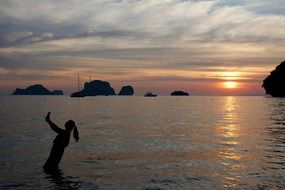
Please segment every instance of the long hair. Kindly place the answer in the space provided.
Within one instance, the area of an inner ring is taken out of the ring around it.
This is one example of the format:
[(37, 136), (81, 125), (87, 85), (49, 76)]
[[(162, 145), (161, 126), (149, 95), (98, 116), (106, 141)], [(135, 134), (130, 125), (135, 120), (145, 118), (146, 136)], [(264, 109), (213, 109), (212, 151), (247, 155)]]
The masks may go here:
[(80, 140), (79, 139), (79, 133), (76, 126), (74, 121), (72, 120), (68, 120), (65, 124), (66, 129), (70, 131), (73, 130), (73, 136), (76, 141)]
[(73, 136), (76, 141), (76, 143), (79, 139), (79, 133), (76, 126), (74, 126), (73, 131)]

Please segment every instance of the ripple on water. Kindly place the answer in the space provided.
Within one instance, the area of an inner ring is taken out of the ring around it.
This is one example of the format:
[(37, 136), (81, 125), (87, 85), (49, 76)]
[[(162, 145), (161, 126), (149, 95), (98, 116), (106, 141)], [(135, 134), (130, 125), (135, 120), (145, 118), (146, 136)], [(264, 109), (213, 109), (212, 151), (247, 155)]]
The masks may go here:
[[(126, 190), (161, 189), (165, 190), (176, 189), (285, 189), (285, 143), (284, 139), (285, 125), (285, 99), (275, 99), (260, 97), (190, 97), (184, 98), (174, 97), (158, 97), (154, 99), (148, 99), (141, 97), (96, 97), (80, 99), (74, 99), (67, 97), (30, 97), (1, 97), (0, 122), (0, 169), (0, 189), (7, 189), (106, 189), (111, 190), (119, 189)], [(57, 176), (51, 176), (44, 173), (40, 170), (48, 155), (55, 135), (48, 127), (43, 118), (48, 111), (52, 111), (52, 120), (62, 127), (67, 119), (74, 119), (78, 125), (80, 140), (76, 144), (72, 138), (70, 144), (66, 150), (60, 167), (64, 173)]]

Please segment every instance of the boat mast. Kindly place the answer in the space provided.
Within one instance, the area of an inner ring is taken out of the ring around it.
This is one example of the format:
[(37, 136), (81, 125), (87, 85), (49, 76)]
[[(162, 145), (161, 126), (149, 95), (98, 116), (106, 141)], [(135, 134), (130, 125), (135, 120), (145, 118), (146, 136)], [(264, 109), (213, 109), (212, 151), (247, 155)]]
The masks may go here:
[(80, 91), (80, 77), (78, 72), (78, 91)]

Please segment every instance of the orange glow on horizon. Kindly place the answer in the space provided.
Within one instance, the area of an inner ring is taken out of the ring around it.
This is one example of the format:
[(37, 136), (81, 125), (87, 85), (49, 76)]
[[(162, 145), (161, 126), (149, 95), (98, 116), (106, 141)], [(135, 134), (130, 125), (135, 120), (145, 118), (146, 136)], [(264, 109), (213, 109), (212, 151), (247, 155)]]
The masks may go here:
[(224, 88), (229, 89), (234, 89), (238, 88), (238, 83), (233, 81), (227, 81), (223, 83), (224, 87)]

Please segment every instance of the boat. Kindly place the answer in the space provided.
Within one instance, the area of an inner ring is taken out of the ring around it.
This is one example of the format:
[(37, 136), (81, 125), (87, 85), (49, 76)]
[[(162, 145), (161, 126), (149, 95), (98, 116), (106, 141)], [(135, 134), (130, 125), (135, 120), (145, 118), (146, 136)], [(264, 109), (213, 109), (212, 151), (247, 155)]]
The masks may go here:
[(156, 97), (158, 95), (151, 93), (153, 92), (148, 92), (143, 96), (146, 97)]
[(69, 96), (72, 97), (85, 97), (85, 96), (82, 92), (80, 87), (81, 87), (80, 83), (80, 79), (79, 72), (77, 76), (78, 82), (77, 86), (78, 84), (78, 92), (73, 93)]

